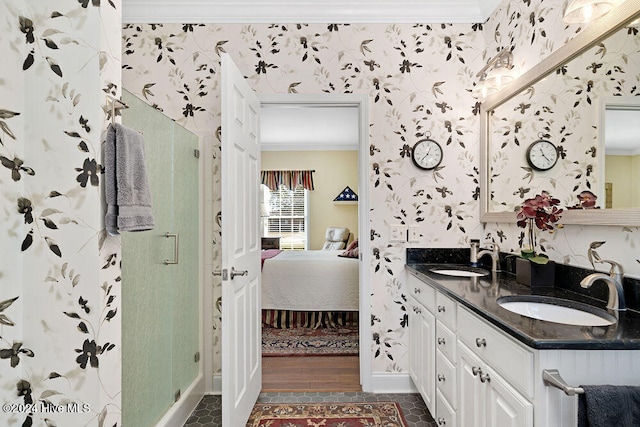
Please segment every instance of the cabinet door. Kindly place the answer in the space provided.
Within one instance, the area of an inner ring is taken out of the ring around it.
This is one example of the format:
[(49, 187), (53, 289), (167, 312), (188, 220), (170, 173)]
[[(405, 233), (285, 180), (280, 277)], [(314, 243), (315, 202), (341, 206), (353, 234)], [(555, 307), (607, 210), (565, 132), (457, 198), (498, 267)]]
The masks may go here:
[(409, 313), (409, 333), (410, 341), (409, 345), (410, 363), (410, 373), (427, 407), (431, 414), (435, 414), (435, 317), (421, 305), (411, 298), (411, 309)]
[(457, 402), (459, 425), (464, 427), (469, 426), (480, 427), (491, 426), (485, 423), (485, 396), (486, 390), (485, 383), (480, 382), (478, 369), (482, 370), (486, 369), (483, 364), (462, 342), (458, 341), (458, 402)]
[(459, 341), (458, 352), (458, 375), (459, 379), (458, 398), (458, 417), (460, 421), (460, 426), (489, 427), (533, 427), (533, 405), (505, 381), (506, 380), (485, 364), (465, 345)]
[(506, 381), (491, 369), (487, 369), (488, 378), (486, 383), (487, 387), (486, 392), (486, 426), (513, 427), (533, 427), (533, 405), (512, 387), (508, 385)]

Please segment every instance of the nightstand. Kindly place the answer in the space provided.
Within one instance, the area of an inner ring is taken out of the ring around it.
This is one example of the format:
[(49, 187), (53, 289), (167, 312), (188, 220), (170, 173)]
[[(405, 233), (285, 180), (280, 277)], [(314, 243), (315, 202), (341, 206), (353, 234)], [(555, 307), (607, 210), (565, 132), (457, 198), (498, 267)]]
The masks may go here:
[(261, 240), (261, 248), (262, 250), (269, 249), (280, 249), (280, 237), (262, 237)]

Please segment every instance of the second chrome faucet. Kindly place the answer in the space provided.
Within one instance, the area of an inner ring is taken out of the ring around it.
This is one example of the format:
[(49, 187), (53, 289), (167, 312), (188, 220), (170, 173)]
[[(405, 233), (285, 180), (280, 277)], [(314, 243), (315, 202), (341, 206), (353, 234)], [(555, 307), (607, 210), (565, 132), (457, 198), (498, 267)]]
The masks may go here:
[(488, 244), (492, 246), (491, 250), (487, 249), (481, 249), (479, 240), (474, 239), (470, 241), (470, 262), (471, 266), (478, 267), (480, 266), (479, 260), (486, 255), (490, 255), (492, 260), (492, 271), (498, 271), (500, 249), (498, 244), (492, 242)]
[(603, 263), (607, 263), (611, 265), (609, 274), (596, 272), (585, 277), (579, 284), (584, 288), (590, 288), (596, 281), (601, 280), (608, 284), (609, 292), (607, 306), (608, 309), (619, 311), (626, 311), (626, 305), (623, 285), (624, 273), (622, 266), (614, 261), (604, 260), (597, 260), (594, 262)]

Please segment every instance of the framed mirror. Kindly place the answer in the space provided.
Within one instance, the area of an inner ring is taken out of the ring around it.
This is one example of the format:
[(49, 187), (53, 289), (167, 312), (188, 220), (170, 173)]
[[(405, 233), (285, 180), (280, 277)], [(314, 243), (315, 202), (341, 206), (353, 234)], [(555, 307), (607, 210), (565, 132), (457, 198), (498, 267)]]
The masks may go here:
[[(514, 222), (516, 210), (524, 200), (546, 191), (559, 200), (565, 209), (562, 222), (566, 224), (587, 224), (640, 226), (640, 187), (640, 159), (640, 149), (627, 148), (623, 155), (606, 140), (620, 125), (613, 122), (620, 115), (640, 114), (640, 25), (634, 22), (640, 15), (640, 0), (627, 0), (592, 24), (540, 63), (484, 102), (481, 108), (481, 222)], [(550, 147), (556, 148), (557, 161), (540, 160), (531, 156), (543, 156)], [(625, 130), (631, 137), (640, 148), (640, 128)], [(627, 126), (632, 119), (625, 118)]]

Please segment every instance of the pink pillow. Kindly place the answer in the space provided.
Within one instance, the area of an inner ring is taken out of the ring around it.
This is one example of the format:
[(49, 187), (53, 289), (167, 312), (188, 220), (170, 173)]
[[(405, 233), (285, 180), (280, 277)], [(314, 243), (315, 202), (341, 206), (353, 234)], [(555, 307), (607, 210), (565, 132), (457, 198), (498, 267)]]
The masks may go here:
[(356, 248), (358, 248), (358, 240), (357, 238), (347, 246), (346, 251), (350, 251)]
[(355, 258), (359, 258), (359, 249), (360, 248), (356, 247), (351, 250), (346, 250), (337, 256), (340, 256), (338, 257)]

